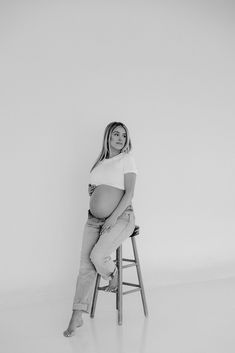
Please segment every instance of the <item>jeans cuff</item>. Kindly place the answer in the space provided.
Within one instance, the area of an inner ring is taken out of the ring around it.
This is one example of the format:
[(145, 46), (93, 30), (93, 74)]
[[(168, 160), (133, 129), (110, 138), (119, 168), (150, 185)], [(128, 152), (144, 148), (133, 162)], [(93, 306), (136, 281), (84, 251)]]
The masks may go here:
[(73, 310), (81, 310), (87, 313), (89, 313), (90, 305), (88, 304), (76, 303), (78, 304), (73, 304)]
[(111, 275), (104, 275), (102, 274), (101, 276), (104, 280), (109, 281), (112, 279)]

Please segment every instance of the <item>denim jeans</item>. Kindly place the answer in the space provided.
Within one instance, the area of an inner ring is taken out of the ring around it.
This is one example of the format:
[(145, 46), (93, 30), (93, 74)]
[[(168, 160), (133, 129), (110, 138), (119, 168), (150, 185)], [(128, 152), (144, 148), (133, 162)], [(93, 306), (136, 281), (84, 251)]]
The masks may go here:
[(117, 222), (115, 224), (110, 230), (106, 231), (100, 235), (100, 230), (106, 219), (107, 218), (95, 218), (88, 209), (88, 218), (84, 226), (82, 243), (80, 259), (80, 263), (72, 309), (75, 310), (81, 310), (86, 313), (90, 313), (92, 299), (95, 283), (97, 273), (99, 273), (104, 280), (111, 280), (111, 275), (114, 271), (116, 266), (110, 255), (120, 246), (122, 242), (130, 236), (134, 230), (135, 226), (135, 217), (132, 205), (129, 205), (121, 215), (117, 218)]

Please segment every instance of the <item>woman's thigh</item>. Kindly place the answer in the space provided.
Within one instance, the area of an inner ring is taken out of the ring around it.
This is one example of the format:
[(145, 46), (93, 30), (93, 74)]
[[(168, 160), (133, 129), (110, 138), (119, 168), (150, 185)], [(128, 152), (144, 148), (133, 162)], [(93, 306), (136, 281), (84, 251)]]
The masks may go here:
[(102, 233), (98, 240), (93, 248), (93, 252), (94, 251), (100, 252), (106, 255), (110, 254), (116, 250), (121, 244), (124, 240), (125, 240), (131, 235), (134, 230), (135, 226), (135, 216), (133, 211), (127, 210), (129, 211), (124, 211), (122, 215), (118, 217), (116, 224), (109, 230)]

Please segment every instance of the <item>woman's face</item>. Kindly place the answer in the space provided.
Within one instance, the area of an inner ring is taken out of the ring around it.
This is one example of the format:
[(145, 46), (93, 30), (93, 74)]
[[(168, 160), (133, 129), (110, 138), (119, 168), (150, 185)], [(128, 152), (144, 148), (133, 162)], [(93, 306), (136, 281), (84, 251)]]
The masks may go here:
[(110, 142), (111, 147), (120, 152), (121, 150), (124, 146), (126, 142), (127, 137), (125, 129), (121, 126), (117, 126), (112, 132)]

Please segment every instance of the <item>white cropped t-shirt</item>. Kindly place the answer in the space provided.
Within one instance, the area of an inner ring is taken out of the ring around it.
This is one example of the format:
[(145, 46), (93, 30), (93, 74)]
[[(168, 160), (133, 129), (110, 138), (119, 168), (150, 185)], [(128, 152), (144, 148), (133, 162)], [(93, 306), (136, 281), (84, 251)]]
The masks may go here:
[(124, 184), (124, 174), (131, 172), (138, 174), (138, 171), (136, 165), (135, 160), (131, 152), (127, 153), (122, 152), (122, 153), (110, 158), (105, 159), (98, 163), (98, 164), (90, 173), (90, 179), (89, 183), (97, 185), (104, 184), (116, 187), (123, 190), (125, 189)]

